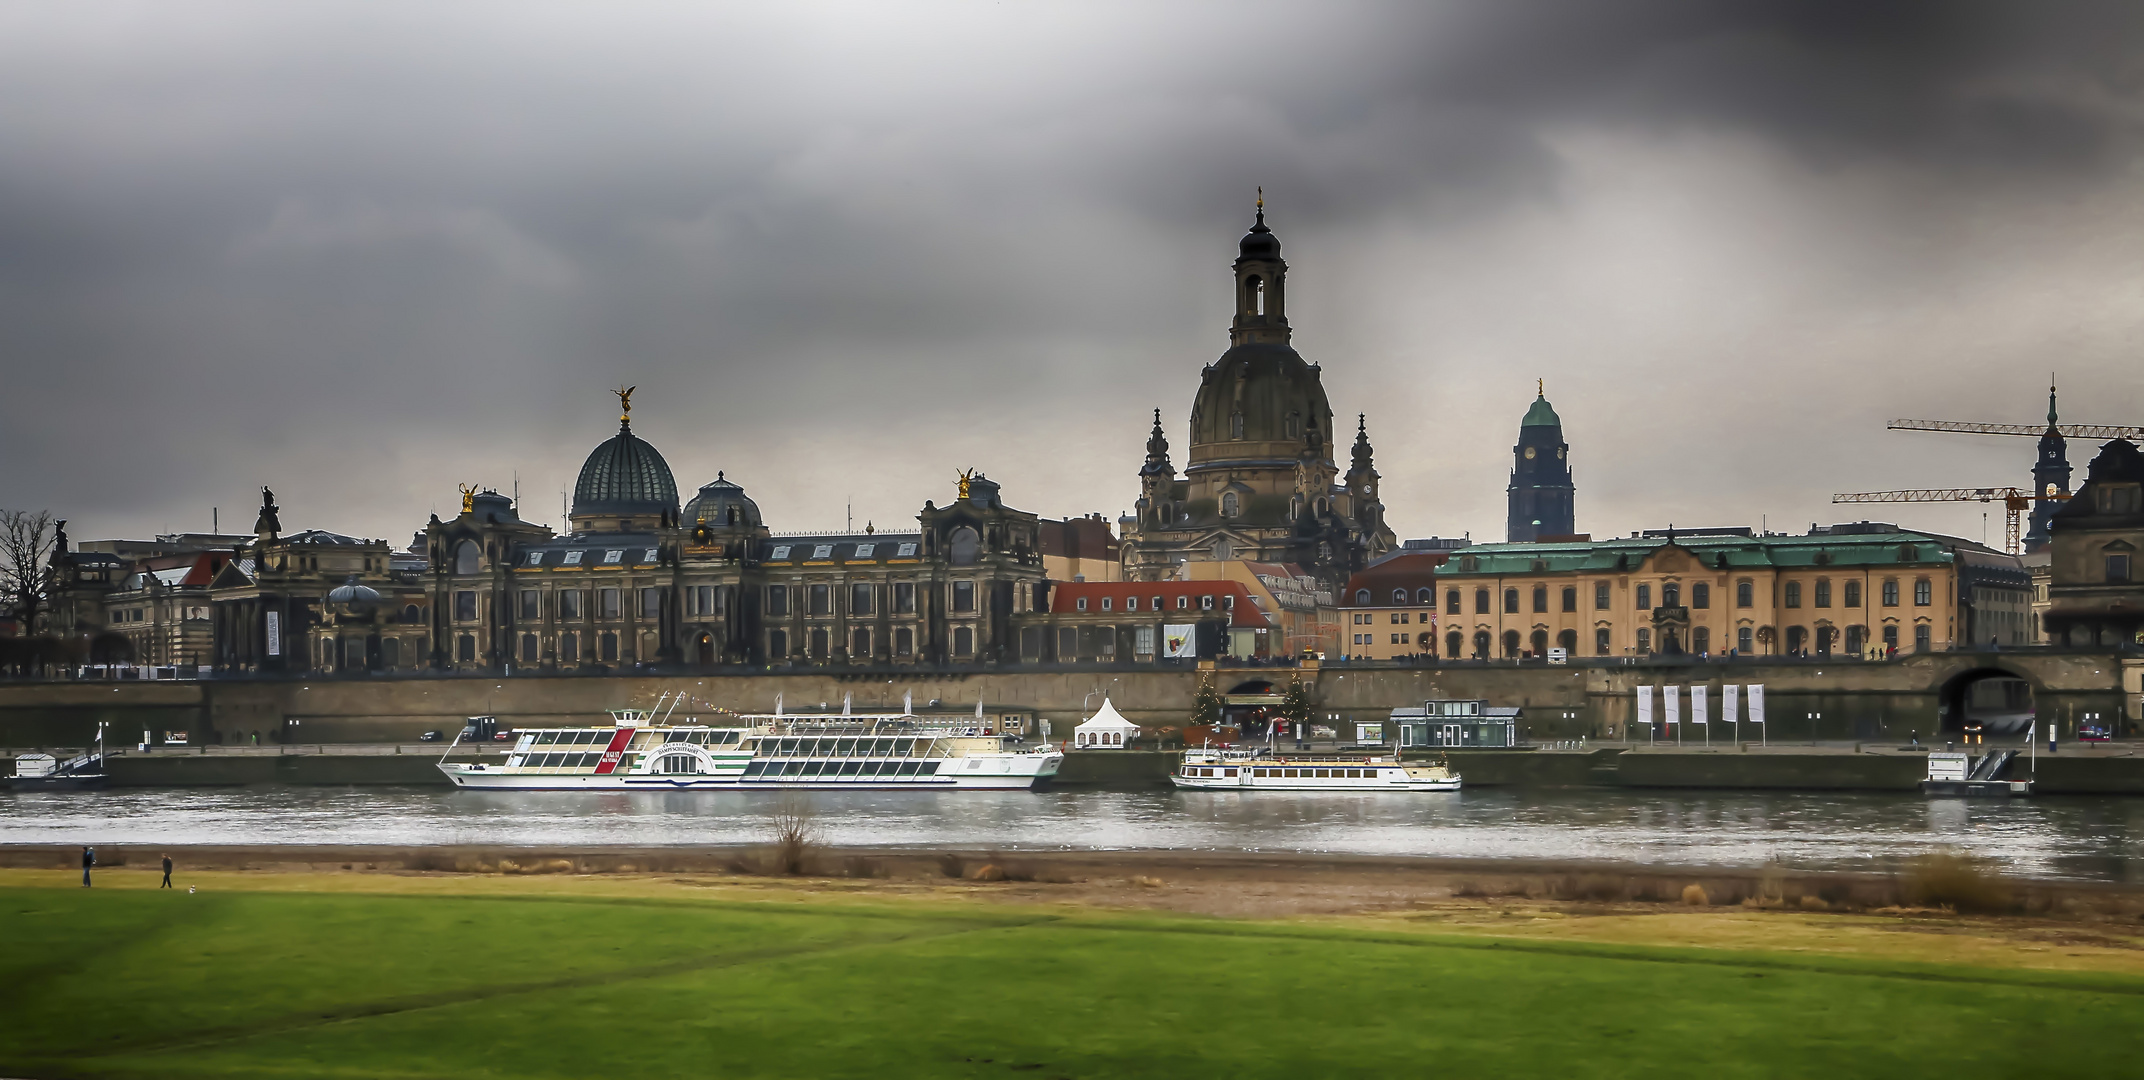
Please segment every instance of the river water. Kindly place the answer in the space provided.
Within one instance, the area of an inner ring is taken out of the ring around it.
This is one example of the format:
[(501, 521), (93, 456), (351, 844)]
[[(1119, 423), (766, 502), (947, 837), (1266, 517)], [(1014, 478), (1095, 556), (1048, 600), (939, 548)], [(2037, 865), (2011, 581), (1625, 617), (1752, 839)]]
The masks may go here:
[[(1948, 847), (1985, 856), (2022, 875), (2089, 880), (2144, 881), (2144, 798), (1930, 799), (1912, 795), (1788, 793), (1662, 793), (1488, 789), (1447, 794), (1259, 794), (1061, 789), (1032, 792), (845, 792), (813, 794), (810, 804), (829, 844), (860, 847), (999, 849), (1211, 850), (1753, 866), (1775, 861), (1797, 868), (1885, 871), (1916, 854)], [(768, 840), (775, 801), (764, 793), (480, 793), (437, 788), (262, 787), (208, 789), (124, 789), (85, 793), (0, 793), (0, 843), (617, 846), (754, 844)]]

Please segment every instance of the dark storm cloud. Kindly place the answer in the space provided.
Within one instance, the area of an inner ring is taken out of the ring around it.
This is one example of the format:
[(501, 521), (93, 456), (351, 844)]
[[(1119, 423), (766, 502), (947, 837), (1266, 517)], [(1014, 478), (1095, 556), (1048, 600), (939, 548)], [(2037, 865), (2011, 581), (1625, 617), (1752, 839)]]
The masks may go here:
[[(51, 506), (86, 536), (203, 526), (209, 504), (243, 526), (253, 486), (274, 483), (291, 523), (402, 537), (466, 481), (522, 485), (531, 516), (556, 519), (557, 491), (611, 424), (603, 386), (641, 383), (639, 421), (690, 489), (726, 468), (787, 528), (838, 526), (846, 503), (883, 523), (908, 515), (958, 467), (984, 466), (1017, 504), (1051, 514), (1122, 510), (1153, 405), (1179, 428), (1199, 367), (1222, 347), (1227, 268), (1252, 185), (1265, 184), (1295, 269), (1292, 317), (1342, 411), (1370, 411), (1394, 518), (1409, 530), (1493, 533), (1510, 430), (1534, 374), (1551, 375), (1604, 531), (1654, 523), (1705, 489), (1704, 514), (1819, 513), (1825, 490), (1942, 481), (1941, 468), (2013, 469), (2005, 450), (1884, 441), (1885, 412), (2027, 410), (2009, 376), (2061, 364), (2119, 408), (2135, 407), (2118, 360), (2140, 325), (2134, 303), (2097, 289), (2137, 261), (2118, 245), (2137, 225), (2120, 187), (2137, 160), (2142, 14), (2129, 5), (1632, 2), (1400, 6), (737, 7), (20, 6), (0, 13), (0, 445), (0, 505)], [(1675, 451), (1623, 422), (1651, 407), (1676, 416), (1683, 438), (1798, 437), (1785, 469)]]

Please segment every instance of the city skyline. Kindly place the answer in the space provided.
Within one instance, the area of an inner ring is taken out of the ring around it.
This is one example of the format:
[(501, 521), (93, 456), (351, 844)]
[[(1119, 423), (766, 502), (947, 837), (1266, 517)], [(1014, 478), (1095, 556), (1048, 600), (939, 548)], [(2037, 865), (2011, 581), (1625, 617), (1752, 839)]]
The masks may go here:
[(50, 9), (9, 13), (3, 91), (25, 106), (1, 121), (0, 365), (14, 390), (0, 407), (1, 505), (53, 511), (78, 539), (209, 529), (244, 532), (260, 485), (277, 489), (286, 521), (402, 543), (467, 482), (520, 493), (529, 518), (551, 522), (588, 449), (611, 433), (610, 386), (642, 386), (635, 424), (691, 489), (725, 471), (785, 527), (903, 526), (964, 467), (988, 472), (1013, 506), (1054, 517), (1129, 510), (1153, 408), (1180, 441), (1200, 369), (1227, 348), (1228, 264), (1259, 185), (1288, 247), (1295, 342), (1325, 373), (1336, 415), (1365, 414), (1397, 533), (1501, 539), (1509, 452), (1540, 377), (1571, 442), (1580, 531), (1882, 519), (1980, 540), (1980, 506), (1831, 507), (1832, 491), (2024, 483), (2031, 443), (1884, 431), (1898, 415), (2031, 423), (2054, 368), (2069, 422), (2136, 423), (2133, 362), (2144, 320), (2134, 287), (2144, 222), (2121, 186), (2140, 135), (2121, 65), (2138, 16), (2119, 6), (2027, 13), (1971, 5), (1846, 9), (1646, 3), (1580, 12), (1531, 4), (1344, 13), (1202, 11), (921, 9), (735, 13), (649, 6), (583, 14), (470, 7), (432, 15), (323, 8), (201, 21), (143, 8), (128, 27)]

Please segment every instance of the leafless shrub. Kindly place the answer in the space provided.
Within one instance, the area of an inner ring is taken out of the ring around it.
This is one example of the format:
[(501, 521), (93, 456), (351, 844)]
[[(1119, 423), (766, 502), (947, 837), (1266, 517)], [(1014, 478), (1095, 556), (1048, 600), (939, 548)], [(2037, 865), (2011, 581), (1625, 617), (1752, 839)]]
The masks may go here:
[(1912, 906), (1949, 908), (1960, 913), (1994, 914), (2011, 912), (2016, 906), (2011, 883), (1984, 861), (1957, 852), (1937, 852), (1915, 858), (1908, 866), (1902, 883), (1905, 901)]
[(938, 864), (942, 875), (948, 878), (960, 879), (967, 876), (967, 868), (965, 859), (955, 853), (943, 853), (938, 858)]
[(1684, 887), (1681, 893), (1681, 902), (1687, 906), (1710, 906), (1710, 899), (1702, 884), (1693, 883)]
[(877, 860), (858, 856), (848, 856), (843, 859), (843, 876), (850, 878), (870, 879), (883, 878), (889, 876), (885, 869)]
[(1490, 894), (1476, 883), (1469, 882), (1461, 882), (1454, 886), (1451, 895), (1456, 898), (1485, 898)]
[(821, 845), (822, 833), (808, 796), (795, 792), (785, 792), (775, 808), (771, 823), (774, 836), (774, 862), (776, 872), (793, 876), (807, 874), (812, 852)]

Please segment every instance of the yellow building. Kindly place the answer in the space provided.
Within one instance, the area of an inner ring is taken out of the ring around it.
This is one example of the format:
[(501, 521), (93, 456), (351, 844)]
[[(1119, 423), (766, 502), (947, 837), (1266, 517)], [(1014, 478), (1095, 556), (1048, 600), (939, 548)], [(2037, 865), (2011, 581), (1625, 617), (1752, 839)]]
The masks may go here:
[(2029, 604), (2030, 579), (2016, 559), (1963, 540), (1862, 523), (1819, 529), (1806, 536), (1753, 535), (1745, 528), (1595, 541), (1477, 545), (1459, 550), (1437, 571), (1436, 652), (1446, 658), (1535, 658), (1558, 646), (1576, 657), (1727, 653), (1854, 656), (1984, 645), (1992, 635), (2005, 644), (2024, 644), (2031, 633), (2025, 619), (2014, 616)]

